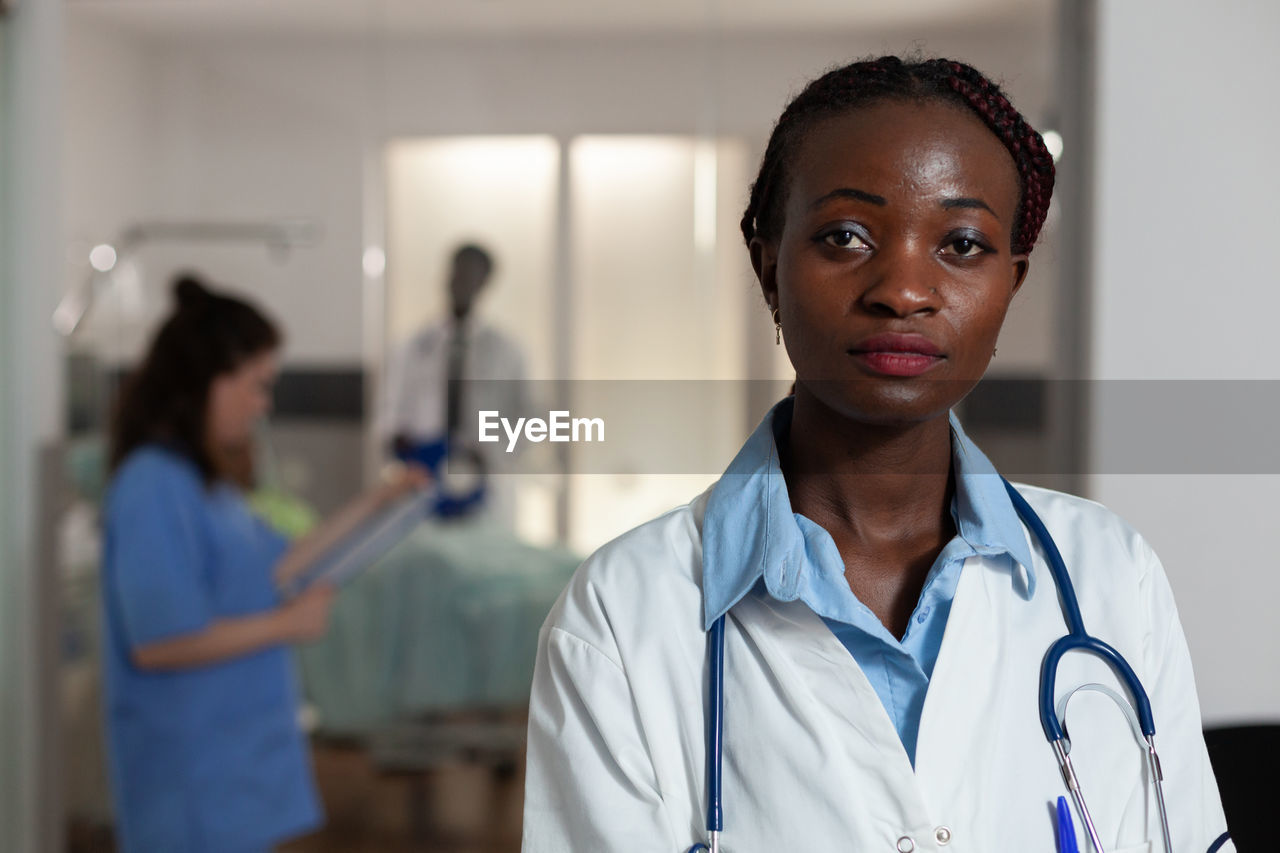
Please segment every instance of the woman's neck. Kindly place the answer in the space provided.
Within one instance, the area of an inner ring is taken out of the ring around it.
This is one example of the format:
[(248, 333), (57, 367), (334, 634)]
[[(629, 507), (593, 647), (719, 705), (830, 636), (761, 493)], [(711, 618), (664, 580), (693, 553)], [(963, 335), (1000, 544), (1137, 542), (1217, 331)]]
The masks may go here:
[(918, 423), (888, 426), (869, 424), (843, 417), (799, 389), (794, 408), (790, 434), (780, 449), (792, 509), (828, 530), (845, 564), (845, 577), (856, 597), (871, 610), (894, 636), (902, 639), (931, 567), (947, 542), (956, 534), (950, 509), (954, 486), (951, 470), (950, 420), (944, 415)]
[(793, 509), (827, 528), (838, 541), (853, 541), (873, 548), (879, 543), (948, 540), (953, 533), (949, 509), (952, 495), (950, 425), (946, 414), (918, 423), (881, 425), (858, 422), (837, 413), (800, 389), (795, 401), (790, 433), (781, 449), (784, 472)]

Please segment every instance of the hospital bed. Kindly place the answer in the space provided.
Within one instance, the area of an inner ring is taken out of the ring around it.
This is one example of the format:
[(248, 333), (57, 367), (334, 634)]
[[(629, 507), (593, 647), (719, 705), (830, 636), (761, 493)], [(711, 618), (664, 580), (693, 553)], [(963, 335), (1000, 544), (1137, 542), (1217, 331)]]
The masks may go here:
[(581, 559), (566, 549), (531, 547), (495, 523), (427, 521), (344, 589), (335, 602), (326, 637), (300, 650), (299, 661), (306, 698), (316, 713), (317, 734), (367, 742), (377, 765), (390, 771), (411, 772), (459, 759), (484, 761), (505, 772), (523, 754), (523, 709), (527, 706), (539, 627)]

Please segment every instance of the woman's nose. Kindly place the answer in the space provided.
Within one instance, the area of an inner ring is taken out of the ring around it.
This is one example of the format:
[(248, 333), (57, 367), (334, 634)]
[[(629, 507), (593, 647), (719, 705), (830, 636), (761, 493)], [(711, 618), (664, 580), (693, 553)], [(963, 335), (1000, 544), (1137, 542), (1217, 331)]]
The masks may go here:
[(941, 306), (937, 274), (937, 265), (932, 257), (921, 258), (911, 249), (881, 254), (866, 271), (872, 275), (861, 297), (861, 301), (866, 308), (874, 313), (886, 316), (905, 317), (922, 312), (929, 313), (936, 311)]

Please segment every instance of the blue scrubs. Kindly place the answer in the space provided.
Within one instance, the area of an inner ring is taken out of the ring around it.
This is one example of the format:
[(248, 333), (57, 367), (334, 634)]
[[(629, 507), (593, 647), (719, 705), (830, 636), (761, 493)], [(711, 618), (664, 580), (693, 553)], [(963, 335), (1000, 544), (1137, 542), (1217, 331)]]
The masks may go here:
[(236, 490), (222, 483), (206, 488), (196, 466), (184, 457), (153, 444), (131, 453), (116, 473), (106, 497), (103, 579), (106, 716), (118, 838), (122, 850), (173, 853), (244, 853), (267, 850), (275, 843), (317, 828), (322, 819), (303, 736), (297, 724), (298, 690), (289, 649), (274, 647), (212, 665), (172, 671), (143, 671), (133, 665), (131, 652), (139, 646), (202, 630), (218, 619), (264, 612), (279, 605), (271, 571), (287, 543), (252, 515)]

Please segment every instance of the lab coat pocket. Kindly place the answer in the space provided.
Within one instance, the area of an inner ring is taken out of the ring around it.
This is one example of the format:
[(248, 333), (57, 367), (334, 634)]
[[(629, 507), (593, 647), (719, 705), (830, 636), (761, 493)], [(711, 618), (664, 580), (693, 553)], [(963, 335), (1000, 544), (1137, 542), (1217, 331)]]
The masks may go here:
[(1148, 842), (1133, 846), (1128, 846), (1121, 848), (1110, 848), (1110, 853), (1151, 853), (1152, 849), (1152, 842)]

